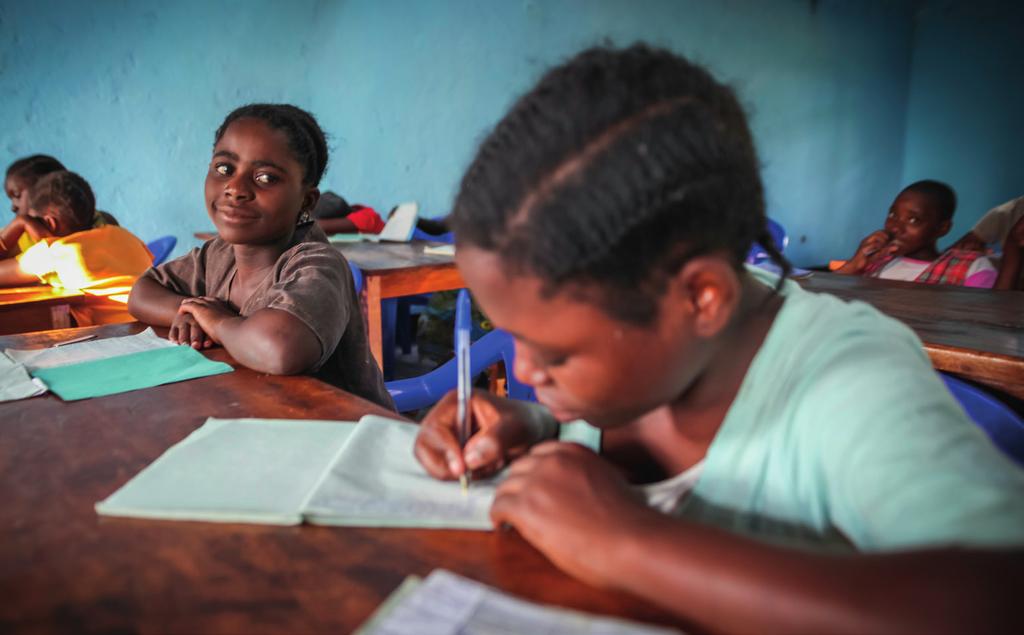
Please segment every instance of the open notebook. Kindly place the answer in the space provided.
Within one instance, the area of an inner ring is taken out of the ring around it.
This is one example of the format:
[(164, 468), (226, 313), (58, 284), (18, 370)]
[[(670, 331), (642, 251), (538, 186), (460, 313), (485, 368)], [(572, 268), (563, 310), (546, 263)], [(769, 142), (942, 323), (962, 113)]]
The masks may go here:
[(410, 575), (354, 635), (403, 635), (409, 633), (428, 635), (459, 635), (477, 633), (497, 635), (519, 633), (574, 635), (667, 635), (680, 632), (676, 630), (537, 604), (513, 597), (490, 587), (442, 569), (435, 570), (424, 580)]
[(98, 514), (162, 519), (295, 525), (304, 521), (321, 525), (449, 528), (491, 530), (488, 513), (497, 481), (475, 480), (467, 493), (455, 482), (441, 482), (428, 476), (412, 455), (418, 425), (374, 416), (364, 416), (358, 423), (302, 420), (212, 419), (166, 452), (116, 492), (96, 505)]
[(371, 242), (409, 242), (414, 232), (418, 218), (418, 204), (414, 202), (408, 202), (400, 205), (392, 212), (380, 234), (348, 233), (334, 234), (328, 239), (332, 242), (360, 242), (364, 241)]

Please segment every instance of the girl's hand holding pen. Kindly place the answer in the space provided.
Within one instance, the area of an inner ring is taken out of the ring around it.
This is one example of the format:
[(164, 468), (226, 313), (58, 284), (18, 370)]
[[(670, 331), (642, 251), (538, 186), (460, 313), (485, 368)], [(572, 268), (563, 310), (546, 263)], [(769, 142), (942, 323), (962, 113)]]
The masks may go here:
[(439, 401), (422, 422), (414, 447), (415, 456), (431, 476), (444, 480), (456, 479), (468, 469), (476, 476), (484, 477), (496, 473), (510, 461), (526, 452), (533, 445), (556, 434), (557, 424), (542, 406), (528, 402), (508, 400), (484, 391), (474, 390), (470, 398), (472, 429), (470, 438), (463, 449), (458, 442), (457, 395), (453, 390)]

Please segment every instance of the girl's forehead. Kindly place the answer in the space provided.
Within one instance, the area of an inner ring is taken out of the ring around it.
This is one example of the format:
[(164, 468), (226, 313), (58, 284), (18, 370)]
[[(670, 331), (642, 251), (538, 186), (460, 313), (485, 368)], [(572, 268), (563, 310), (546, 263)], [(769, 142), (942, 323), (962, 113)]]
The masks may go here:
[(603, 323), (611, 319), (592, 303), (583, 301), (568, 289), (562, 289), (549, 294), (546, 283), (536, 275), (511, 273), (496, 253), (472, 247), (459, 247), (456, 253), (457, 264), (464, 279), (485, 313), (500, 326), (524, 334), (537, 329), (546, 331), (554, 328), (550, 318), (557, 315), (577, 325), (592, 325), (598, 322)]
[(256, 118), (240, 118), (230, 123), (222, 136), (215, 145), (214, 152), (225, 151), (240, 155), (244, 154), (246, 159), (262, 158), (297, 161), (289, 145), (287, 136), (283, 131), (272, 128), (265, 122)]

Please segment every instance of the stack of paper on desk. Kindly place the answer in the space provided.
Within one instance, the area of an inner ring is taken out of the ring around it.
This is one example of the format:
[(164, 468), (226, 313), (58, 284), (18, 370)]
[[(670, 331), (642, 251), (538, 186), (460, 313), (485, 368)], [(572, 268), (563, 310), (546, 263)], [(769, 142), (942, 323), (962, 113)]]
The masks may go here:
[(101, 339), (96, 339), (60, 346), (38, 349), (6, 349), (5, 354), (14, 361), (23, 364), (30, 372), (43, 368), (49, 368), (113, 357), (126, 354), (176, 346), (172, 342), (156, 335), (151, 327), (137, 334), (129, 336)]
[(46, 385), (38, 380), (31, 378), (22, 364), (16, 363), (5, 356), (0, 354), (0, 402), (22, 399), (42, 394), (47, 391)]
[[(26, 350), (6, 349), (6, 357), (33, 376), (35, 380), (66, 401), (108, 395), (232, 371), (230, 365), (212, 361), (189, 347), (176, 345), (158, 336), (149, 328), (141, 333), (130, 336), (87, 341), (51, 348)], [(24, 382), (16, 377), (1, 376), (0, 391), (13, 390), (15, 395), (23, 393)]]
[(471, 633), (501, 634), (618, 635), (668, 635), (679, 631), (537, 604), (516, 598), (484, 585), (445, 570), (434, 570), (424, 581), (411, 575), (354, 635), (404, 635), (410, 633), (429, 635), (461, 635)]
[(211, 419), (185, 439), (174, 446), (115, 493), (95, 506), (101, 515), (170, 519), (295, 525), (305, 520), (316, 525), (455, 528), (487, 530), (491, 528), (488, 513), (495, 489), (495, 481), (474, 481), (468, 492), (463, 492), (457, 482), (440, 482), (428, 476), (412, 455), (418, 425), (374, 416), (364, 416), (358, 423), (302, 420)]

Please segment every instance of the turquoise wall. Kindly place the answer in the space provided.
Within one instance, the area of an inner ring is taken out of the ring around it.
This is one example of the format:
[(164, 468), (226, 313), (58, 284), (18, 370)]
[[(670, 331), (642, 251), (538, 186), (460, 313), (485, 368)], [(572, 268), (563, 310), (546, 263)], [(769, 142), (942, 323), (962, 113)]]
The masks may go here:
[(145, 239), (169, 233), (179, 236), (178, 254), (195, 243), (191, 232), (209, 227), (202, 202), (202, 186), (214, 130), (229, 109), (250, 101), (289, 101), (313, 111), (331, 136), (332, 164), (322, 185), (381, 209), (414, 198), (428, 216), (447, 212), (459, 179), (482, 135), (544, 69), (586, 46), (606, 41), (624, 45), (642, 39), (693, 56), (736, 87), (749, 110), (764, 167), (770, 213), (787, 227), (793, 239), (789, 251), (796, 263), (813, 263), (850, 252), (862, 235), (873, 229), (905, 176), (903, 151), (919, 151), (905, 139), (911, 72), (916, 10), (915, 2), (817, 0), (557, 0), (278, 2), (55, 1), (35, 3), (0, 1), (0, 119), (4, 126), (0, 164), (33, 152), (52, 153), (92, 182), (100, 205)]
[(1024, 194), (1024, 3), (1008, 1), (976, 0), (968, 4), (934, 1), (925, 4), (918, 13), (908, 109), (903, 181), (907, 183), (924, 178), (936, 178), (950, 183), (958, 192), (959, 203), (947, 244), (969, 230), (985, 211), (1001, 203)]

